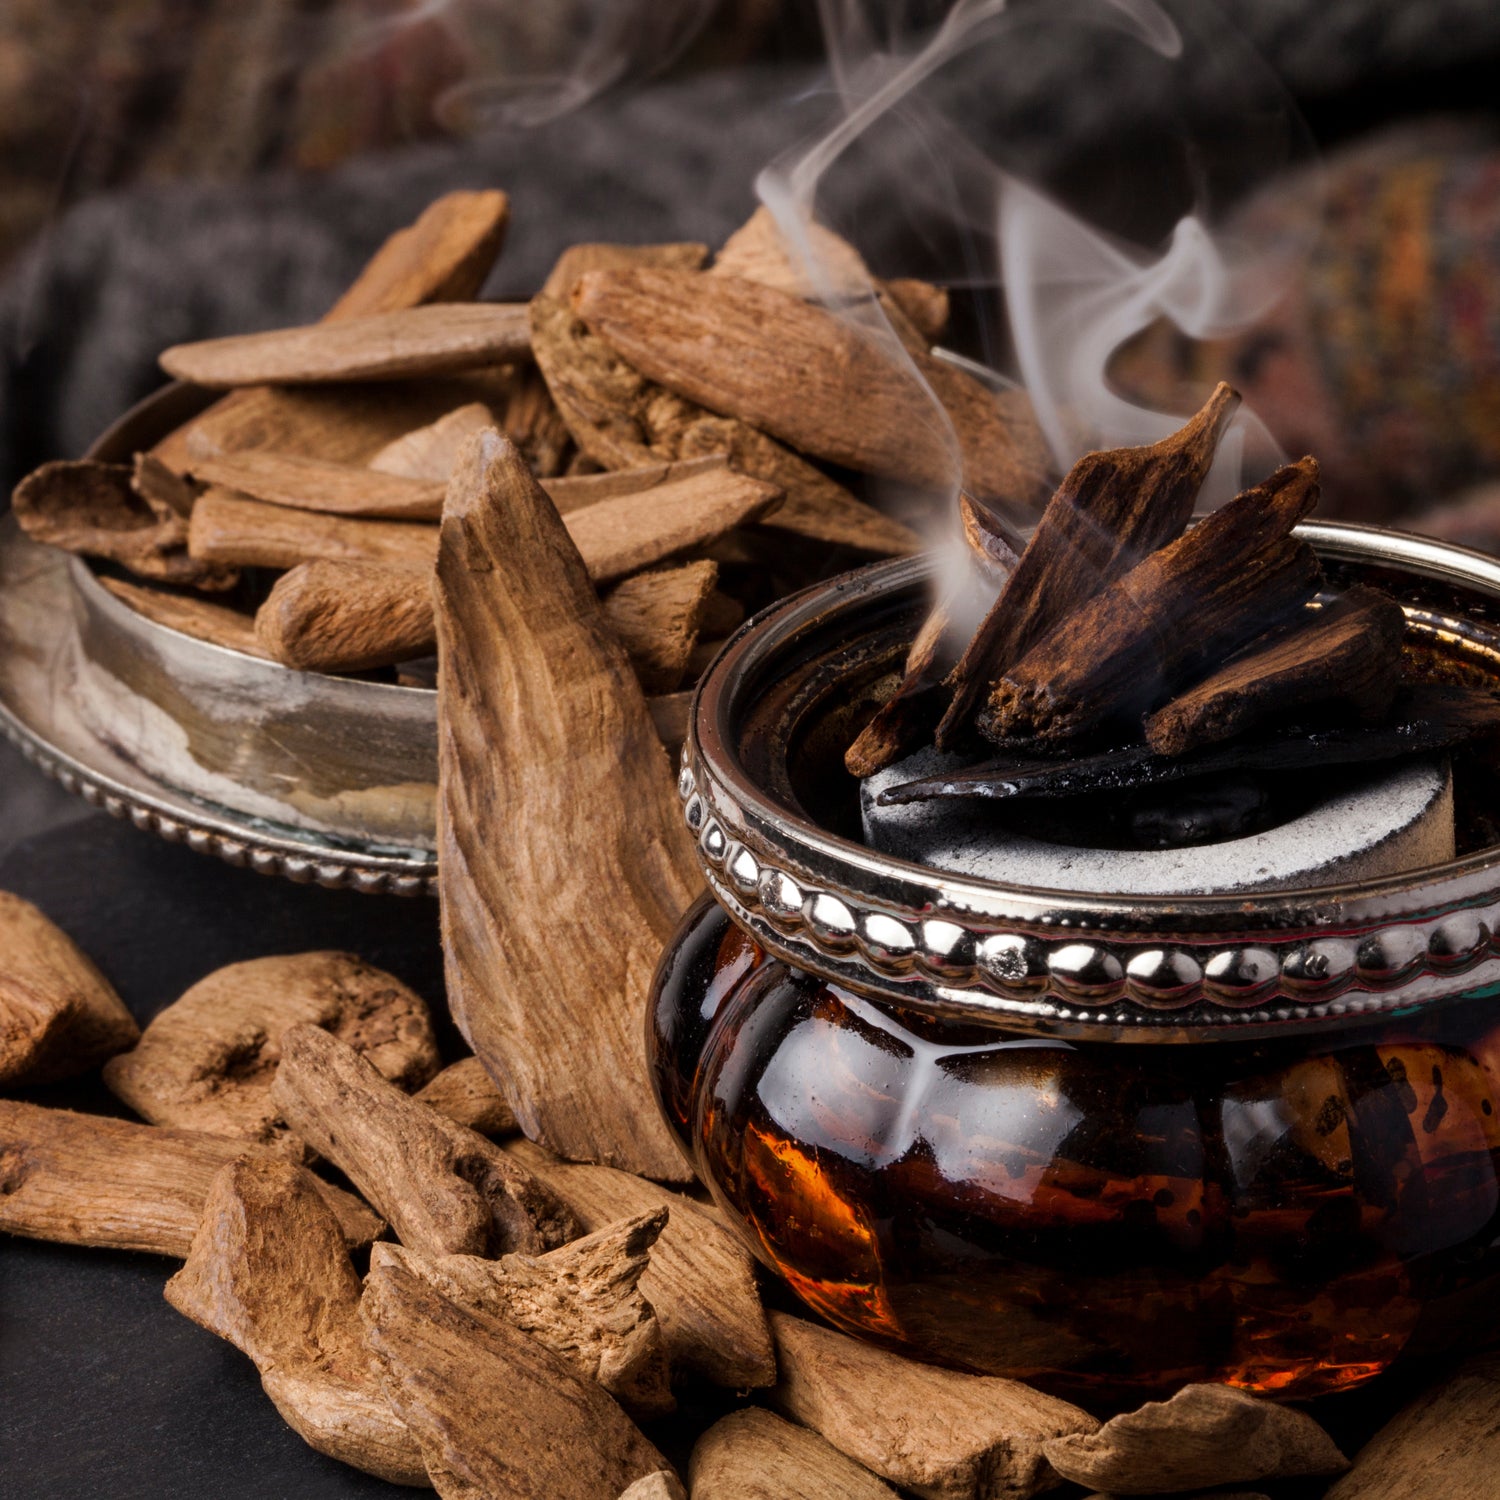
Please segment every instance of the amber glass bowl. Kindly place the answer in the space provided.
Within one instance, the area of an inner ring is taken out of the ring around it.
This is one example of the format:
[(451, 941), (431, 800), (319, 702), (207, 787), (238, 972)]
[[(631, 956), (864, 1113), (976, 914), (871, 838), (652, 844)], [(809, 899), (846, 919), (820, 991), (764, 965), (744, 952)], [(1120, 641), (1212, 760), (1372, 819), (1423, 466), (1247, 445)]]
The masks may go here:
[[(1291, 1399), (1340, 1390), (1375, 1376), (1402, 1352), (1435, 1352), (1500, 1330), (1500, 987), (1500, 858), (1477, 846), (1445, 864), (1362, 885), (1173, 901), (1023, 889), (942, 874), (865, 848), (857, 841), (856, 789), (838, 762), (852, 724), (890, 679), (922, 608), (923, 568), (901, 562), (865, 571), (779, 605), (743, 629), (701, 685), (680, 784), (710, 890), (669, 947), (658, 974), (648, 1041), (661, 1106), (711, 1192), (753, 1249), (807, 1304), (844, 1328), (944, 1363), (1021, 1378), (1075, 1398), (1109, 1401), (1158, 1394), (1190, 1380), (1218, 1380)], [(1334, 573), (1379, 581), (1407, 607), (1408, 648), (1436, 654), (1456, 676), (1492, 676), (1500, 659), (1500, 569), (1491, 561), (1413, 538), (1331, 525), (1306, 529)]]

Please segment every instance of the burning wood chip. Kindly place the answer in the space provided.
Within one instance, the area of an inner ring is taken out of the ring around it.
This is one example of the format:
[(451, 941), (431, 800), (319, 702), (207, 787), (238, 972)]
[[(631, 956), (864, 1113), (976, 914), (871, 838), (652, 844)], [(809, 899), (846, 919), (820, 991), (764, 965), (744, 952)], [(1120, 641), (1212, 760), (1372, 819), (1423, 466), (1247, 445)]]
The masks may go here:
[(321, 1027), (351, 1046), (385, 1078), (406, 1091), (422, 1085), (438, 1070), (438, 1053), (426, 1004), (400, 981), (350, 955), (331, 951), (261, 958), (229, 966), (209, 974), (153, 1019), (135, 1048), (106, 1064), (104, 1082), (131, 1108), (153, 1123), (186, 1127), (275, 1147), (300, 1160), (306, 1148), (289, 1130), (271, 1094), (284, 1032), (299, 1024)]
[[(509, 442), (487, 433), (465, 445), (448, 492), (438, 570), (439, 700), (439, 841), (442, 927), (450, 1003), (459, 1027), (505, 1091), (523, 1131), (568, 1157), (599, 1160), (669, 1180), (686, 1180), (691, 1172), (650, 1101), (641, 1022), (656, 958), (700, 885), (691, 844), (683, 829), (668, 763), (624, 652), (608, 630), (581, 559), (553, 507)], [(587, 837), (565, 837), (558, 810), (588, 806)]]
[(198, 500), (190, 525), (189, 551), (200, 562), (287, 569), (309, 560), (380, 562), (430, 570), (436, 556), (438, 537), (436, 527), (414, 522), (371, 520), (297, 510), (250, 499), (223, 489), (211, 488)]
[(318, 1027), (300, 1024), (284, 1032), (272, 1097), (294, 1132), (346, 1174), (383, 1213), (402, 1242), (421, 1253), (496, 1255), (507, 1250), (538, 1252), (566, 1242), (579, 1232), (572, 1213), (522, 1166), (483, 1137), (405, 1095), (348, 1045)]
[(529, 355), (528, 319), (525, 305), (447, 302), (430, 304), (371, 316), (220, 338), (169, 347), (160, 355), (161, 368), (174, 377), (214, 390), (264, 385), (295, 385), (407, 379), (445, 375), (502, 363)]
[(646, 380), (574, 317), (567, 303), (541, 295), (531, 303), (533, 351), (555, 401), (581, 450), (607, 469), (635, 469), (666, 460), (726, 455), (738, 470), (782, 488), (787, 498), (768, 524), (795, 534), (887, 555), (904, 555), (920, 549), (920, 539), (910, 530), (863, 503), (807, 461), (742, 422), (717, 417)]
[(1328, 1491), (1326, 1500), (1412, 1500), (1425, 1495), (1441, 1495), (1442, 1500), (1492, 1500), (1500, 1454), (1500, 1355), (1490, 1353), (1475, 1356), (1400, 1412), (1359, 1451), (1349, 1472)]
[(929, 739), (945, 707), (942, 682), (965, 648), (961, 633), (965, 622), (981, 616), (1018, 565), (1021, 547), (998, 518), (962, 494), (959, 505), (965, 545), (965, 569), (940, 598), (910, 647), (896, 691), (883, 703), (845, 754), (846, 770), (861, 778), (874, 774)]
[(254, 620), (254, 634), (265, 654), (300, 671), (356, 672), (430, 655), (436, 643), (429, 568), (370, 561), (314, 560), (298, 564), (277, 580)]
[(135, 612), (156, 623), (202, 641), (263, 659), (271, 659), (272, 655), (257, 639), (254, 619), (238, 611), (194, 596), (170, 592), (159, 588), (138, 586), (120, 579), (101, 577), (98, 582), (110, 593)]
[(1250, 648), (1146, 718), (1146, 741), (1157, 754), (1178, 756), (1208, 744), (1230, 739), (1271, 719), (1280, 718), (1312, 705), (1341, 704), (1355, 717), (1372, 723), (1388, 714), (1398, 689), (1404, 616), (1399, 604), (1373, 590), (1356, 586), (1323, 610), (1310, 611), (1288, 632)]
[(616, 585), (602, 600), (605, 618), (629, 656), (643, 689), (649, 693), (669, 692), (680, 686), (699, 635), (704, 612), (717, 578), (717, 565), (707, 560), (638, 574)]
[(641, 1278), (640, 1288), (660, 1319), (673, 1375), (692, 1375), (732, 1390), (769, 1386), (777, 1377), (770, 1332), (759, 1294), (752, 1260), (737, 1238), (712, 1213), (690, 1199), (632, 1175), (597, 1166), (563, 1163), (527, 1141), (514, 1141), (504, 1148), (567, 1204), (587, 1232), (597, 1232), (620, 1219), (666, 1207), (671, 1213)]
[(635, 1482), (622, 1492), (618, 1500), (688, 1500), (687, 1493), (675, 1474), (667, 1470), (662, 1470)]
[(994, 739), (1031, 733), (1044, 740), (1069, 738), (1140, 710), (1290, 615), (1311, 597), (1322, 578), (1312, 550), (1289, 533), (1312, 508), (1318, 495), (1317, 463), (1306, 457), (1277, 471), (1263, 484), (1241, 494), (1062, 619), (1001, 676), (977, 722), (982, 732)]
[[(206, 1134), (0, 1100), (0, 1232), (55, 1242), (187, 1256), (214, 1176), (228, 1163), (248, 1153), (245, 1142)], [(314, 1177), (313, 1185), (333, 1211), (350, 1246), (367, 1245), (385, 1226), (358, 1198)], [(266, 1155), (260, 1148), (249, 1148), (252, 1155)]]
[(63, 931), (34, 906), (14, 895), (0, 890), (0, 1087), (41, 1085), (87, 1072), (107, 1058), (133, 1044), (141, 1034), (135, 1021), (108, 981)]
[(454, 1063), (444, 1069), (418, 1092), (415, 1097), (451, 1120), (483, 1135), (493, 1137), (513, 1135), (518, 1128), (509, 1106), (478, 1058), (470, 1056)]
[(377, 472), (357, 465), (335, 463), (294, 454), (254, 451), (201, 460), (193, 465), (193, 474), (202, 480), (258, 500), (293, 508), (339, 515), (396, 520), (431, 521), (440, 520), (444, 483)]
[(1063, 1478), (1121, 1495), (1149, 1494), (1264, 1480), (1339, 1473), (1348, 1467), (1347, 1460), (1320, 1426), (1309, 1417), (1228, 1386), (1196, 1384), (1186, 1386), (1167, 1402), (1155, 1402), (1114, 1418), (1097, 1430), (1055, 1437), (1045, 1444), (1046, 1459)]
[(339, 1226), (306, 1173), (288, 1162), (248, 1158), (229, 1163), (215, 1176), (184, 1266), (166, 1283), (165, 1298), (178, 1311), (234, 1345), (253, 1360), (267, 1394), (285, 1420), (314, 1450), (394, 1483), (425, 1487), (429, 1482), (419, 1446), (385, 1396), (376, 1359), (366, 1345), (360, 1316), (361, 1282), (352, 1265)]
[(896, 1491), (813, 1432), (790, 1423), (763, 1409), (749, 1408), (722, 1418), (699, 1438), (690, 1458), (689, 1479), (693, 1500), (895, 1500)]
[(87, 460), (47, 462), (23, 479), (14, 492), (12, 504), (17, 521), (32, 540), (84, 555), (116, 561), (142, 577), (210, 590), (231, 588), (238, 576), (233, 569), (192, 557), (187, 549), (189, 522), (163, 502), (152, 503), (134, 490), (130, 467)]
[(598, 1383), (638, 1420), (658, 1416), (674, 1410), (662, 1331), (654, 1311), (638, 1289), (652, 1247), (667, 1221), (668, 1210), (662, 1207), (619, 1222), (540, 1257), (508, 1255), (497, 1261), (468, 1256), (421, 1257), (394, 1245), (377, 1245), (372, 1252), (372, 1269), (391, 1264), (407, 1268), (457, 1305), (510, 1323), (537, 1338), (569, 1363), (580, 1376)]
[(470, 402), (423, 426), (417, 428), (388, 443), (369, 459), (368, 467), (377, 472), (446, 484), (458, 451), (464, 440), (480, 430), (498, 425), (491, 409), (482, 402)]
[(1051, 499), (1018, 565), (947, 681), (953, 696), (935, 734), (939, 749), (955, 748), (987, 690), (1050, 629), (1149, 554), (1183, 533), (1223, 432), (1239, 404), (1239, 395), (1222, 383), (1197, 415), (1177, 433), (1153, 446), (1092, 452), (1076, 463)]
[(1003, 1495), (1021, 1500), (1057, 1483), (1047, 1460), (1055, 1440), (1094, 1432), (1099, 1424), (1083, 1410), (1011, 1380), (962, 1374), (915, 1362), (794, 1317), (771, 1314), (780, 1378), (771, 1398), (782, 1410), (876, 1473), (928, 1500), (986, 1500)]
[(419, 1441), (432, 1483), (444, 1500), (479, 1500), (488, 1495), (515, 1500), (614, 1500), (634, 1481), (670, 1467), (599, 1385), (580, 1378), (566, 1360), (517, 1327), (455, 1305), (405, 1268), (387, 1264), (370, 1271), (361, 1308), (371, 1348), (382, 1364), (386, 1395)]
[[(948, 485), (956, 476), (951, 434), (956, 431), (965, 487), (979, 496), (1015, 506), (1041, 502), (1047, 476), (1030, 468), (1026, 446), (1017, 443), (988, 392), (963, 371), (930, 356), (912, 355), (914, 374), (827, 311), (755, 282), (644, 268), (590, 272), (576, 285), (571, 302), (577, 315), (641, 374), (694, 403), (745, 422), (802, 452), (857, 470), (922, 485)], [(941, 402), (953, 430), (933, 411), (923, 379)]]

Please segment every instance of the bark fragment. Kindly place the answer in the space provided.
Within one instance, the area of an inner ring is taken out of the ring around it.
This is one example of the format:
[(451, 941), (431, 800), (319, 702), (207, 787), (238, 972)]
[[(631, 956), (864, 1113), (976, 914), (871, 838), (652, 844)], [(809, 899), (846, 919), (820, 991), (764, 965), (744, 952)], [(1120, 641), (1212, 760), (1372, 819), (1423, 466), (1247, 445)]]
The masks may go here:
[[(244, 1155), (265, 1156), (263, 1148), (248, 1148), (245, 1142), (200, 1133), (0, 1100), (0, 1232), (55, 1242), (151, 1252), (183, 1258), (188, 1252), (213, 1179), (222, 1167)], [(384, 1230), (384, 1223), (357, 1198), (314, 1176), (313, 1185), (335, 1214), (351, 1247), (366, 1245)]]
[(213, 339), (169, 347), (158, 358), (163, 369), (172, 377), (208, 388), (226, 390), (263, 385), (299, 385), (413, 379), (456, 374), (478, 367), (498, 365), (529, 355), (528, 321), (524, 304), (448, 303), (431, 304), (357, 318)]
[(813, 1432), (785, 1421), (767, 1410), (751, 1408), (725, 1416), (705, 1432), (694, 1447), (688, 1468), (693, 1500), (895, 1500), (896, 1491)]
[(422, 1086), (438, 1069), (438, 1053), (426, 1004), (400, 981), (352, 956), (333, 951), (266, 957), (226, 967), (207, 975), (152, 1020), (134, 1049), (111, 1060), (103, 1074), (110, 1089), (140, 1115), (156, 1124), (179, 1126), (274, 1147), (300, 1161), (306, 1149), (288, 1127), (272, 1097), (272, 1084), (281, 1056), (281, 1036), (292, 1027), (304, 1024), (323, 1028), (358, 1052), (384, 1077), (405, 1091)]
[(782, 1313), (771, 1313), (780, 1380), (771, 1397), (777, 1406), (874, 1472), (928, 1500), (1019, 1500), (1058, 1484), (1045, 1452), (1055, 1438), (1093, 1432), (1099, 1423), (1081, 1409), (1010, 1380), (962, 1374), (922, 1364)]
[(520, 1329), (456, 1306), (402, 1267), (387, 1264), (369, 1273), (361, 1309), (370, 1345), (382, 1365), (387, 1395), (420, 1443), (432, 1483), (444, 1500), (481, 1500), (498, 1495), (520, 1500), (615, 1500), (630, 1483), (669, 1466), (602, 1388), (580, 1379), (563, 1359)]
[(1165, 1402), (1154, 1402), (1113, 1419), (1096, 1431), (1056, 1437), (1045, 1444), (1046, 1458), (1063, 1478), (1118, 1494), (1147, 1494), (1283, 1478), (1339, 1473), (1349, 1466), (1346, 1459), (1319, 1425), (1306, 1415), (1227, 1386), (1193, 1383)]
[[(600, 1160), (651, 1176), (684, 1181), (690, 1171), (652, 1105), (646, 1074), (642, 1018), (656, 957), (698, 889), (698, 870), (678, 813), (671, 771), (625, 654), (607, 629), (577, 548), (513, 447), (497, 435), (483, 435), (465, 447), (448, 493), (438, 574), (439, 696), (439, 838), (443, 936), (450, 1003), (461, 1030), (504, 1090), (523, 1131), (569, 1157)], [(590, 806), (588, 837), (560, 837), (558, 808)], [(558, 953), (588, 954), (588, 961), (559, 967)], [(498, 764), (492, 747), (508, 747)]]
[(515, 1119), (501, 1092), (485, 1070), (479, 1058), (470, 1056), (450, 1065), (417, 1092), (416, 1098), (455, 1122), (486, 1136), (494, 1137), (513, 1135), (517, 1130)]
[(0, 1087), (30, 1087), (86, 1073), (110, 1056), (134, 1044), (140, 1035), (138, 1026), (108, 981), (67, 935), (32, 904), (0, 890)]
[(165, 1298), (175, 1309), (244, 1352), (260, 1372), (264, 1389), (283, 1417), (315, 1450), (394, 1483), (425, 1487), (429, 1482), (419, 1446), (385, 1397), (377, 1361), (366, 1346), (359, 1312), (361, 1286), (336, 1221), (304, 1172), (287, 1162), (247, 1158), (225, 1165), (212, 1180), (200, 1223), (183, 1267), (166, 1283)]
[(378, 1245), (372, 1253), (372, 1267), (394, 1264), (407, 1268), (460, 1307), (508, 1322), (535, 1337), (560, 1356), (582, 1377), (596, 1382), (638, 1420), (662, 1415), (674, 1409), (662, 1331), (654, 1311), (638, 1289), (652, 1247), (668, 1219), (663, 1207), (625, 1219), (539, 1257), (508, 1255), (493, 1261), (470, 1256), (422, 1257), (395, 1245)]
[(504, 1148), (568, 1205), (586, 1231), (595, 1233), (620, 1219), (666, 1207), (670, 1210), (669, 1220), (654, 1246), (639, 1286), (661, 1322), (673, 1375), (691, 1375), (733, 1390), (769, 1386), (777, 1377), (770, 1332), (760, 1300), (753, 1261), (727, 1226), (699, 1203), (646, 1180), (608, 1168), (562, 1162), (527, 1141), (517, 1139)]
[(573, 1215), (520, 1165), (480, 1135), (453, 1122), (401, 1092), (350, 1047), (316, 1026), (299, 1025), (284, 1032), (272, 1097), (293, 1131), (341, 1170), (380, 1209), (404, 1244), (426, 1255), (467, 1254), (493, 1256), (512, 1249), (535, 1253), (564, 1243), (579, 1232)]

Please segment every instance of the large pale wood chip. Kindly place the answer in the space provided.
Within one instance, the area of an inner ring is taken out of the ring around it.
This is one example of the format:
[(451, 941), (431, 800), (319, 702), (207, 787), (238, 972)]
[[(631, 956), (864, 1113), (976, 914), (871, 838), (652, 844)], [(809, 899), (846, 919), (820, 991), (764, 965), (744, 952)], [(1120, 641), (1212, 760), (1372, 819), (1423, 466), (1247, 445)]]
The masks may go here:
[(331, 386), (263, 387), (232, 392), (156, 445), (152, 455), (176, 472), (187, 473), (194, 462), (224, 454), (260, 450), (301, 454), (330, 461), (364, 464), (398, 438), (463, 406), (478, 403), (490, 405), (504, 398), (515, 378), (510, 370), (487, 370), (450, 378)]
[(927, 1500), (1021, 1500), (1059, 1483), (1048, 1462), (1052, 1440), (1095, 1431), (1098, 1421), (1079, 1408), (1014, 1381), (959, 1373), (920, 1363), (787, 1314), (773, 1313), (771, 1319), (781, 1380), (771, 1395), (776, 1405), (866, 1467)]
[(895, 1500), (896, 1491), (807, 1428), (796, 1426), (763, 1409), (753, 1408), (729, 1414), (704, 1433), (693, 1449), (688, 1471), (693, 1500)]
[(106, 590), (135, 612), (155, 623), (204, 642), (262, 659), (270, 659), (271, 655), (257, 638), (253, 618), (239, 611), (194, 596), (136, 584), (116, 578), (102, 577), (98, 580)]
[(404, 434), (383, 447), (368, 460), (368, 467), (378, 472), (446, 484), (459, 448), (465, 439), (484, 428), (497, 425), (493, 410), (483, 402), (470, 402), (429, 423)]
[(507, 195), (499, 190), (455, 191), (433, 201), (413, 224), (393, 233), (324, 317), (329, 322), (398, 310), (432, 302), (467, 302), (477, 295), (502, 248), (510, 214)]
[(203, 562), (288, 569), (310, 560), (383, 562), (430, 570), (437, 554), (437, 528), (418, 522), (363, 519), (296, 510), (251, 499), (221, 488), (211, 488), (197, 501), (190, 526), (189, 547), (193, 556)]
[(370, 1271), (361, 1308), (371, 1346), (383, 1367), (386, 1393), (420, 1443), (434, 1487), (445, 1500), (614, 1500), (632, 1482), (670, 1466), (601, 1387), (578, 1377), (565, 1359), (519, 1328), (455, 1305), (402, 1266), (386, 1265)]
[(1384, 1427), (1356, 1454), (1352, 1468), (1328, 1490), (1326, 1500), (1414, 1500), (1429, 1495), (1446, 1500), (1493, 1500), (1500, 1471), (1500, 1354), (1489, 1352), (1470, 1359), (1404, 1409)]
[(435, 521), (440, 518), (445, 483), (382, 473), (357, 465), (336, 463), (299, 455), (257, 451), (204, 459), (194, 464), (193, 472), (196, 478), (262, 501), (294, 508), (331, 514), (393, 520)]
[(32, 904), (0, 890), (0, 1087), (34, 1086), (82, 1074), (136, 1042), (140, 1034), (137, 1024), (108, 981), (67, 935)]
[(209, 590), (223, 590), (233, 585), (238, 576), (232, 569), (191, 557), (187, 548), (188, 521), (162, 502), (153, 507), (133, 486), (131, 468), (87, 459), (45, 463), (22, 480), (12, 496), (12, 508), (19, 525), (33, 540), (79, 554), (118, 562), (143, 578)]
[(637, 245), (583, 242), (568, 247), (559, 258), (543, 284), (542, 291), (545, 295), (566, 298), (580, 277), (588, 271), (643, 265), (694, 272), (701, 268), (708, 257), (708, 247), (702, 243), (689, 242)]
[[(1011, 505), (1040, 504), (1050, 488), (1046, 471), (1034, 470), (1032, 437), (1017, 438), (990, 392), (963, 371), (931, 356), (909, 354), (909, 366), (829, 312), (759, 282), (642, 269), (588, 272), (573, 291), (573, 308), (588, 326), (643, 375), (696, 404), (748, 423), (800, 451), (847, 467), (929, 487), (949, 487), (956, 481), (981, 498)], [(933, 411), (934, 393), (944, 410)]]
[(782, 488), (786, 499), (766, 524), (811, 539), (858, 547), (876, 554), (903, 555), (919, 550), (920, 541), (913, 532), (860, 501), (816, 467), (745, 423), (719, 417), (647, 380), (574, 316), (565, 300), (539, 295), (531, 304), (533, 352), (560, 411), (581, 451), (608, 470), (632, 470), (663, 462), (723, 455), (740, 471)]
[[(213, 1178), (223, 1166), (249, 1152), (262, 1158), (269, 1154), (242, 1141), (0, 1099), (0, 1231), (25, 1237), (64, 1243), (152, 1252), (182, 1258), (188, 1253)], [(350, 1246), (366, 1245), (384, 1230), (384, 1224), (358, 1198), (314, 1177), (315, 1188), (332, 1209)]]
[(284, 1031), (272, 1098), (293, 1130), (315, 1150), (339, 1167), (385, 1216), (404, 1245), (427, 1255), (466, 1254), (493, 1256), (512, 1249), (536, 1253), (566, 1242), (579, 1232), (575, 1218), (551, 1191), (491, 1142), (407, 1096), (350, 1047), (319, 1027), (300, 1025)]
[[(652, 1103), (644, 1049), (644, 1012), (656, 959), (701, 883), (677, 803), (671, 770), (626, 655), (606, 625), (582, 560), (554, 508), (512, 445), (496, 434), (483, 434), (465, 446), (446, 499), (437, 585), (439, 656), (439, 851), (442, 928), (450, 1004), (462, 1032), (504, 1090), (523, 1132), (569, 1157), (596, 1160), (668, 1180), (685, 1180), (691, 1172)], [(589, 808), (586, 834), (571, 837), (562, 809)], [(588, 953), (587, 964), (558, 966), (558, 952)]]
[(743, 1390), (770, 1385), (777, 1378), (771, 1335), (758, 1290), (754, 1265), (749, 1253), (719, 1218), (692, 1199), (632, 1175), (602, 1167), (562, 1162), (526, 1140), (516, 1140), (505, 1148), (565, 1202), (585, 1229), (593, 1233), (622, 1218), (665, 1207), (671, 1212), (641, 1280), (641, 1289), (661, 1322), (673, 1375), (692, 1375), (727, 1388)]
[(687, 1500), (687, 1493), (678, 1477), (670, 1471), (663, 1470), (636, 1481), (623, 1492), (618, 1500)]
[(283, 1034), (296, 1024), (317, 1025), (348, 1044), (382, 1075), (404, 1090), (416, 1089), (436, 1074), (439, 1059), (428, 1010), (421, 998), (394, 977), (353, 956), (335, 951), (264, 957), (226, 967), (207, 975), (151, 1021), (135, 1048), (106, 1064), (104, 1082), (130, 1107), (152, 1123), (181, 1126), (276, 1147), (298, 1160), (305, 1156), (305, 1145), (290, 1132), (271, 1095)]
[(362, 1289), (337, 1223), (305, 1172), (290, 1163), (248, 1158), (227, 1164), (214, 1178), (184, 1266), (166, 1283), (165, 1299), (181, 1313), (236, 1346), (254, 1362), (267, 1394), (285, 1419), (316, 1451), (398, 1484), (426, 1486), (429, 1482), (419, 1446), (384, 1395), (379, 1365), (365, 1343), (359, 1309)]
[(626, 650), (646, 693), (668, 693), (680, 686), (698, 637), (705, 609), (717, 579), (717, 564), (707, 560), (638, 574), (617, 584), (602, 600), (606, 619)]
[(314, 560), (294, 566), (276, 582), (255, 618), (254, 633), (264, 652), (281, 663), (304, 671), (355, 672), (429, 656), (436, 645), (431, 593), (431, 569), (378, 562)]
[(655, 1313), (638, 1288), (653, 1245), (667, 1221), (669, 1211), (664, 1207), (628, 1218), (539, 1257), (508, 1255), (492, 1261), (470, 1256), (422, 1257), (395, 1245), (378, 1245), (372, 1252), (372, 1268), (393, 1263), (408, 1268), (457, 1305), (515, 1324), (564, 1358), (581, 1376), (596, 1381), (638, 1420), (659, 1416), (673, 1410), (664, 1337)]
[(529, 354), (528, 318), (524, 304), (440, 303), (358, 318), (221, 338), (168, 347), (160, 356), (160, 365), (170, 376), (212, 389), (231, 389), (269, 384), (298, 385), (407, 379), (446, 375), (515, 360)]
[(509, 1136), (517, 1132), (515, 1117), (501, 1092), (485, 1069), (480, 1059), (471, 1056), (457, 1061), (444, 1069), (417, 1093), (417, 1099), (454, 1121), (489, 1137)]
[(1265, 1480), (1340, 1473), (1349, 1463), (1322, 1428), (1308, 1416), (1228, 1386), (1193, 1383), (1165, 1402), (1154, 1402), (1112, 1419), (1100, 1429), (1053, 1438), (1044, 1445), (1047, 1459), (1058, 1473), (1073, 1482), (1118, 1494), (1151, 1494)]

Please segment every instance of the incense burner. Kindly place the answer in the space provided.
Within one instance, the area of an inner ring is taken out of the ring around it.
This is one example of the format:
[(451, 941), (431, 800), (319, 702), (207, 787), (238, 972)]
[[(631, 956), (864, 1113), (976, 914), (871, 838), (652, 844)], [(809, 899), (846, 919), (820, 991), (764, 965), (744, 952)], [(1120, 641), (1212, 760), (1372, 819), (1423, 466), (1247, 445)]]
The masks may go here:
[[(1404, 1352), (1439, 1350), (1490, 1329), (1500, 1283), (1500, 952), (1500, 850), (1475, 846), (1444, 862), (1352, 883), (1199, 898), (1069, 892), (952, 875), (873, 850), (860, 842), (859, 786), (842, 770), (842, 748), (900, 664), (925, 598), (925, 565), (906, 560), (849, 575), (759, 615), (730, 643), (699, 689), (678, 787), (711, 894), (689, 916), (659, 970), (648, 1041), (660, 1103), (706, 1184), (757, 1255), (814, 1308), (847, 1329), (938, 1361), (1025, 1379), (1075, 1397), (1134, 1398), (1202, 1379), (1298, 1398), (1360, 1384)], [(1500, 563), (1414, 537), (1345, 526), (1302, 527), (1334, 579), (1376, 583), (1403, 603), (1408, 645), (1450, 680), (1491, 681), (1500, 670)]]

